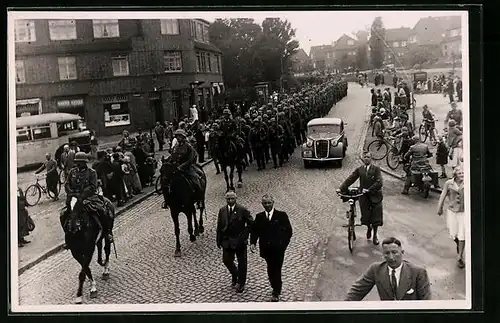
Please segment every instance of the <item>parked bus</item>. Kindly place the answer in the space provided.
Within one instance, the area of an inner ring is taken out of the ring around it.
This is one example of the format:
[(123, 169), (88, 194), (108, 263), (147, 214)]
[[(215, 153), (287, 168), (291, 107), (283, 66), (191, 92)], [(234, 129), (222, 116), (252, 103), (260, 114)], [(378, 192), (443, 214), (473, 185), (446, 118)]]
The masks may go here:
[(51, 153), (57, 160), (56, 152), (61, 151), (61, 147), (73, 141), (77, 142), (81, 150), (86, 152), (90, 151), (90, 133), (86, 128), (81, 117), (77, 115), (66, 113), (47, 113), (45, 114), (16, 117), (17, 147), (17, 169), (39, 165), (44, 162), (46, 153)]

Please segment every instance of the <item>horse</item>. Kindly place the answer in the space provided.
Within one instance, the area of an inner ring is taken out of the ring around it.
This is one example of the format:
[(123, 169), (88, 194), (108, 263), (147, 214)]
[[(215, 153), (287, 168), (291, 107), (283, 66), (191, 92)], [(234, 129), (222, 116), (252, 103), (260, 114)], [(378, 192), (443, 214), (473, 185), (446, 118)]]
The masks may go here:
[[(172, 219), (174, 223), (174, 228), (176, 239), (176, 244), (174, 256), (181, 257), (181, 248), (179, 236), (180, 235), (179, 218), (179, 213), (184, 213), (188, 221), (188, 231), (191, 243), (197, 240), (195, 238), (204, 232), (203, 219), (203, 213), (205, 209), (205, 197), (207, 181), (206, 176), (202, 168), (196, 165), (197, 171), (200, 176), (201, 187), (198, 191), (194, 191), (188, 179), (178, 170), (176, 165), (168, 161), (164, 161), (161, 168), (162, 179), (170, 179), (170, 183), (168, 188), (165, 180), (162, 180), (162, 188), (166, 193), (169, 189), (169, 206)], [(197, 219), (195, 203), (200, 211), (199, 220)], [(194, 219), (194, 234), (193, 231), (193, 217)]]
[[(218, 138), (218, 146), (219, 162), (224, 173), (224, 177), (226, 182), (227, 188), (226, 192), (235, 190), (233, 180), (235, 167), (238, 174), (238, 182), (237, 184), (238, 188), (241, 188), (243, 183), (242, 178), (243, 167), (244, 159), (243, 155), (244, 151), (237, 146), (235, 142), (226, 137), (222, 136)], [(228, 175), (227, 168), (230, 170)]]
[[(102, 234), (102, 229), (96, 218), (98, 216), (83, 206), (81, 202), (77, 202), (74, 196), (71, 203), (72, 207), (66, 220), (63, 225), (65, 233), (65, 242), (73, 257), (81, 266), (81, 270), (79, 274), (79, 283), (75, 303), (80, 305), (83, 300), (83, 285), (87, 276), (91, 282), (90, 297), (93, 298), (97, 297), (97, 288), (96, 281), (94, 280), (89, 266), (92, 260), (96, 245), (98, 249), (98, 262), (104, 269), (102, 278), (105, 280), (109, 279), (109, 258), (111, 247), (111, 241)], [(115, 213), (115, 208), (109, 199), (103, 197), (114, 219)], [(104, 250), (105, 254), (105, 261), (102, 260), (102, 240), (105, 240)]]

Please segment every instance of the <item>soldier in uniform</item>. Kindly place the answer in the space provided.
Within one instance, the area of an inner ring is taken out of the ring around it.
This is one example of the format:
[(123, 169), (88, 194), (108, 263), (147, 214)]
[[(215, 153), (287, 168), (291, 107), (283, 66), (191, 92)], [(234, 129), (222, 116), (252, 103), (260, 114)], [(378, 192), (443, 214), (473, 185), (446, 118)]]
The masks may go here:
[(267, 135), (264, 128), (263, 128), (259, 119), (255, 119), (253, 128), (251, 129), (249, 139), (251, 147), (253, 151), (253, 155), (258, 167), (258, 171), (265, 169), (265, 157), (263, 149), (264, 145)]
[(65, 190), (67, 195), (66, 200), (66, 209), (62, 211), (60, 218), (61, 224), (64, 230), (64, 224), (71, 210), (70, 202), (73, 197), (77, 198), (77, 203), (74, 208), (81, 208), (88, 203), (91, 207), (97, 211), (98, 221), (102, 228), (104, 233), (109, 241), (113, 241), (112, 229), (113, 221), (112, 215), (107, 205), (108, 202), (101, 196), (97, 194), (98, 185), (97, 182), (97, 173), (92, 169), (87, 166), (88, 159), (84, 152), (77, 152), (74, 161), (76, 163), (76, 167), (72, 168), (68, 174), (68, 177), (65, 186)]
[(282, 126), (277, 123), (275, 117), (270, 120), (269, 132), (268, 135), (273, 163), (275, 170), (278, 166), (278, 159), (279, 161), (279, 166), (282, 167), (283, 163), (283, 156), (281, 152), (283, 144), (284, 134), (284, 130)]
[(210, 154), (213, 159), (216, 170), (216, 174), (220, 174), (219, 157), (219, 153), (220, 153), (218, 145), (218, 140), (220, 135), (219, 124), (215, 122), (212, 126), (212, 127), (209, 134), (209, 140)]
[[(178, 143), (174, 148), (172, 154), (166, 161), (170, 163), (176, 165), (178, 170), (183, 173), (187, 180), (192, 184), (193, 190), (195, 190), (200, 187), (200, 176), (194, 166), (196, 164), (198, 157), (196, 150), (191, 146), (187, 140), (187, 135), (185, 131), (181, 129), (177, 129), (174, 133), (175, 138), (177, 139)], [(169, 205), (169, 187), (171, 178), (163, 178), (164, 181), (162, 186), (168, 188), (163, 190), (165, 202), (165, 207)]]
[(415, 143), (409, 149), (407, 153), (405, 154), (404, 159), (408, 161), (411, 156), (411, 164), (409, 168), (405, 166), (405, 170), (407, 174), (402, 194), (407, 195), (411, 184), (411, 172), (419, 172), (432, 171), (428, 158), (432, 157), (432, 154), (429, 149), (428, 145), (420, 141), (419, 136), (413, 136), (412, 141)]

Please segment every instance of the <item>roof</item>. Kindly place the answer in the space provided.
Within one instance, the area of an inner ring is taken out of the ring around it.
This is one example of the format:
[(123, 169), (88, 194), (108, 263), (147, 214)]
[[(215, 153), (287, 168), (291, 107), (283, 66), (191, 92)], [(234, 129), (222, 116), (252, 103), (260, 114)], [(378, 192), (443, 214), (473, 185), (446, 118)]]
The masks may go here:
[(55, 123), (59, 123), (75, 121), (82, 119), (80, 116), (74, 114), (64, 113), (46, 113), (44, 114), (36, 115), (20, 117), (16, 118), (16, 127), (24, 127), (29, 126), (46, 124)]
[(461, 16), (445, 16), (441, 17), (431, 17), (421, 18), (414, 27), (413, 30), (414, 34), (417, 36), (419, 45), (427, 45), (438, 44), (441, 42), (443, 33), (453, 27), (458, 28), (461, 24)]
[[(336, 41), (334, 46), (334, 50), (340, 50), (355, 49), (357, 46), (357, 39), (353, 36), (345, 34), (344, 34)], [(353, 40), (354, 42), (354, 44), (353, 45), (349, 45), (348, 42), (349, 40)]]
[(293, 57), (294, 59), (299, 60), (308, 60), (309, 58), (309, 57), (305, 51), (301, 48), (293, 55)]
[(315, 118), (308, 122), (307, 126), (322, 125), (339, 124), (343, 121), (339, 118)]
[(399, 28), (387, 29), (385, 31), (385, 40), (388, 42), (407, 40), (410, 36), (412, 32), (412, 29), (407, 27), (403, 27)]
[(321, 45), (319, 46), (312, 46), (310, 49), (310, 55), (308, 55), (314, 59), (315, 59), (318, 57), (325, 56), (326, 59), (326, 53), (329, 52), (333, 51), (333, 47), (330, 45)]

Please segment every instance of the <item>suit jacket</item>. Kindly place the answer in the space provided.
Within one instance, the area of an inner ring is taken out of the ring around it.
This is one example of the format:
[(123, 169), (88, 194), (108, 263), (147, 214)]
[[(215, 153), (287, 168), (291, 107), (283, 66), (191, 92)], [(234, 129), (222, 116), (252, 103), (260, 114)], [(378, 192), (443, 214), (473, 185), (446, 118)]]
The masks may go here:
[(412, 264), (407, 261), (403, 261), (396, 297), (394, 297), (391, 285), (388, 266), (386, 262), (376, 263), (372, 264), (359, 280), (355, 282), (348, 293), (345, 299), (347, 301), (360, 301), (370, 292), (374, 285), (376, 285), (380, 300), (430, 300), (431, 296), (430, 285), (427, 273), (425, 269), (421, 267)]
[(260, 256), (264, 257), (277, 253), (284, 252), (288, 245), (292, 236), (293, 232), (288, 215), (284, 212), (275, 209), (272, 217), (270, 221), (268, 219), (265, 211), (257, 214), (253, 226), (250, 240), (251, 244), (256, 244), (258, 239), (259, 241)]
[(382, 189), (383, 183), (380, 169), (378, 166), (371, 164), (367, 173), (365, 164), (354, 170), (346, 180), (342, 184), (340, 187), (341, 191), (347, 190), (347, 188), (355, 182), (359, 178), (360, 182), (359, 189), (368, 189), (369, 193), (367, 194), (367, 198), (373, 203), (380, 203), (383, 199)]
[(217, 246), (221, 246), (224, 248), (229, 248), (236, 249), (248, 245), (248, 239), (253, 223), (253, 219), (249, 210), (239, 204), (235, 204), (232, 215), (229, 214), (228, 206), (226, 205), (219, 210), (216, 234), (216, 240)]

